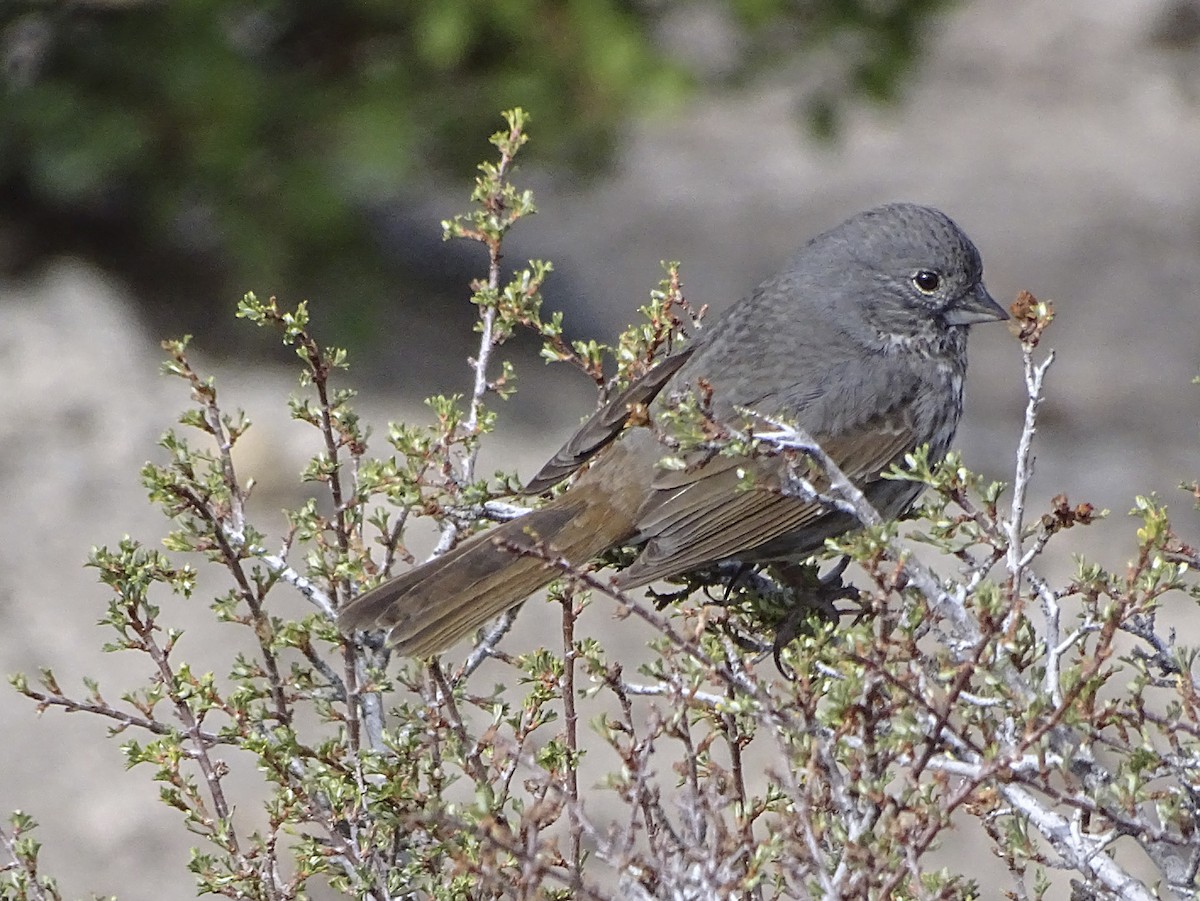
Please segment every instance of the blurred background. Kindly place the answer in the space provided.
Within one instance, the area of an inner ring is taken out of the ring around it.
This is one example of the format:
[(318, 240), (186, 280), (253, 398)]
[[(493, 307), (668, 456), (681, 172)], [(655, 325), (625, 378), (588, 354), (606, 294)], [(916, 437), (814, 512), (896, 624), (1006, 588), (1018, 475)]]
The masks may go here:
[[(158, 376), (159, 338), (188, 333), (226, 400), (256, 420), (238, 463), (260, 483), (255, 505), (268, 527), (298, 495), (296, 472), (317, 445), (283, 408), (295, 376), (277, 339), (232, 317), (243, 292), (311, 300), (321, 335), (351, 349), (351, 382), (362, 391), (364, 415), (380, 432), (388, 419), (425, 416), (419, 399), (434, 391), (468, 390), (473, 314), (467, 286), (486, 262), (479, 245), (441, 242), (439, 221), (463, 209), (501, 109), (520, 104), (532, 114), (531, 144), (515, 179), (535, 191), (540, 213), (513, 232), (507, 260), (553, 259), (546, 306), (564, 311), (571, 336), (614, 337), (660, 278), (660, 259), (682, 260), (687, 298), (721, 308), (772, 272), (807, 238), (863, 207), (898, 198), (936, 204), (956, 218), (982, 249), (990, 291), (1007, 304), (1021, 288), (1054, 301), (1059, 317), (1045, 342), (1058, 350), (1039, 433), (1036, 505), (1060, 492), (1114, 511), (1108, 523), (1067, 534), (1050, 568), (1069, 573), (1071, 553), (1086, 553), (1118, 569), (1132, 552), (1127, 512), (1136, 493), (1160, 492), (1184, 535), (1200, 536), (1200, 522), (1178, 483), (1196, 478), (1200, 349), (1200, 0), (737, 0), (728, 4), (679, 0), (423, 0), (321, 4), (303, 0), (80, 0), (70, 3), (6, 0), (0, 8), (0, 671), (54, 666), (66, 687), (84, 673), (99, 676), (115, 696), (145, 665), (98, 652), (105, 593), (81, 566), (88, 548), (132, 534), (152, 544), (164, 527), (142, 498), (136, 473), (187, 398), (183, 386)], [(72, 895), (113, 892), (130, 899), (190, 896), (185, 833), (141, 773), (128, 774), (101, 724), (36, 713), (13, 693), (1, 693), (0, 812), (22, 807), (43, 821), (44, 862)], [(961, 445), (969, 465), (995, 478), (1008, 478), (1024, 405), (1018, 346), (1002, 325), (976, 329)], [(532, 340), (511, 347), (521, 380), (486, 462), (531, 472), (593, 401), (580, 375), (540, 364)], [(221, 639), (202, 611), (179, 610), (198, 642)]]

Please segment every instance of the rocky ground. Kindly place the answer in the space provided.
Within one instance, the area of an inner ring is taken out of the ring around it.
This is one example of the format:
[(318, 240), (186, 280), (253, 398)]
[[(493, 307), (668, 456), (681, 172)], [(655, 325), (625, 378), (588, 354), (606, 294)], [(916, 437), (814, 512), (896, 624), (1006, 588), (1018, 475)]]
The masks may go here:
[[(1130, 551), (1131, 525), (1123, 516), (1136, 494), (1155, 489), (1170, 498), (1181, 530), (1200, 537), (1200, 521), (1174, 485), (1199, 475), (1196, 373), (1200, 370), (1200, 53), (1181, 31), (1189, 7), (1152, 0), (1099, 4), (1091, 0), (978, 0), (948, 18), (905, 102), (894, 110), (857, 110), (836, 147), (813, 146), (804, 136), (788, 85), (781, 82), (746, 94), (708, 98), (677, 118), (636, 127), (612, 178), (579, 190), (547, 178), (539, 191), (541, 213), (524, 229), (517, 253), (554, 258), (598, 323), (621, 323), (658, 278), (659, 259), (681, 259), (691, 300), (726, 304), (776, 267), (802, 239), (860, 207), (890, 199), (912, 199), (940, 205), (959, 220), (983, 250), (992, 294), (1009, 300), (1021, 288), (1055, 301), (1059, 315), (1048, 340), (1060, 354), (1049, 380), (1034, 493), (1040, 502), (1060, 491), (1114, 511), (1110, 521), (1063, 543), (1118, 568)], [(98, 653), (105, 592), (81, 565), (90, 544), (113, 544), (125, 533), (153, 540), (163, 526), (141, 498), (136, 473), (185, 399), (183, 385), (157, 376), (157, 337), (146, 333), (122, 289), (83, 265), (65, 259), (27, 282), (0, 285), (0, 573), (0, 671), (29, 671), (52, 664), (69, 687), (83, 674), (97, 675), (117, 696), (122, 680), (144, 676), (145, 663)], [(6, 763), (0, 771), (0, 810), (22, 807), (43, 820), (44, 865), (61, 876), (69, 895), (116, 893), (132, 901), (192, 894), (183, 865), (190, 842), (139, 771), (127, 774), (101, 723), (49, 714), (41, 719), (13, 693), (0, 693)], [(259, 510), (268, 519), (287, 502), (309, 437), (287, 422), (280, 399), (292, 388), (288, 372), (224, 363), (215, 368), (219, 386), (259, 424), (240, 464), (260, 481)], [(998, 325), (977, 330), (961, 446), (973, 467), (1004, 478), (1018, 436), (1022, 390), (1016, 342)], [(584, 391), (523, 418), (530, 433), (503, 435), (494, 462), (531, 465), (587, 407)], [(376, 424), (420, 410), (413, 398), (366, 393), (363, 410)], [(196, 611), (181, 611), (195, 642), (220, 640), (221, 632)], [(532, 397), (547, 398), (554, 371), (528, 370)], [(1049, 565), (1060, 573), (1070, 564), (1065, 553)]]

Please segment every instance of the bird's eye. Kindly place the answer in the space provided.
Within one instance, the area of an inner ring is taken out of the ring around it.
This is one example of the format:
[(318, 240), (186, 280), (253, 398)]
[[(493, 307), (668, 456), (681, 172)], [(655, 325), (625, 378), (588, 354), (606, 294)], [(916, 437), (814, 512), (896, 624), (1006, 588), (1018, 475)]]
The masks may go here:
[(915, 287), (924, 294), (931, 294), (937, 290), (941, 283), (941, 278), (939, 274), (930, 270), (920, 270), (913, 275), (912, 280)]

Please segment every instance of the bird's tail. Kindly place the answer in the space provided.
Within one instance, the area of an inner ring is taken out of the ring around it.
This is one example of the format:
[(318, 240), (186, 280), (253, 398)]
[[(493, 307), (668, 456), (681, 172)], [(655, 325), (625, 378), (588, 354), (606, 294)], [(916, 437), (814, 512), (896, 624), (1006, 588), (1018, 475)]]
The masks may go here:
[(612, 508), (594, 495), (598, 493), (577, 487), (542, 508), (473, 537), (452, 550), (374, 588), (351, 601), (339, 614), (339, 627), (344, 631), (376, 628), (389, 630), (388, 641), (407, 657), (426, 657), (438, 653), (552, 581), (561, 571), (538, 556), (522, 556), (520, 550), (541, 548), (579, 566), (628, 537), (633, 531), (631, 522), (612, 514)]

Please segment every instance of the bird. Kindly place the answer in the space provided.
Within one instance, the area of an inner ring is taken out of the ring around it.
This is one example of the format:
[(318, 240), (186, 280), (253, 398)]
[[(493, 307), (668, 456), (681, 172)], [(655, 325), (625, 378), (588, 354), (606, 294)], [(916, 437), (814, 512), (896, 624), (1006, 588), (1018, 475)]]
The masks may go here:
[(469, 538), (448, 551), (349, 600), (337, 616), (341, 631), (387, 630), (387, 641), (406, 657), (425, 658), (442, 652), (549, 583), (563, 571), (548, 556), (581, 566), (614, 547), (631, 546), (639, 551), (633, 563), (613, 576), (614, 587), (627, 590), (731, 560), (741, 565), (801, 561), (859, 523), (849, 514), (782, 490), (788, 467), (782, 456), (707, 455), (681, 468), (661, 465), (669, 451), (652, 425), (663, 408), (702, 389), (714, 421), (745, 429), (750, 416), (791, 423), (812, 437), (886, 519), (898, 518), (914, 504), (923, 486), (881, 475), (923, 444), (932, 462), (945, 458), (961, 418), (969, 327), (1009, 317), (984, 287), (980, 251), (949, 216), (930, 206), (897, 202), (863, 211), (806, 242), (781, 271), (725, 311), (681, 350), (672, 353), (597, 409), (524, 487), (527, 494), (540, 494), (573, 475), (570, 487), (537, 509)]

